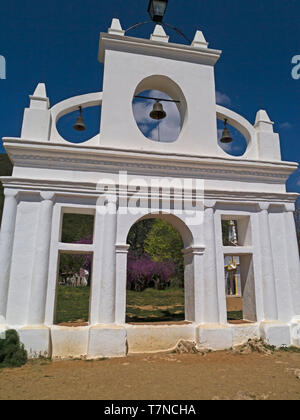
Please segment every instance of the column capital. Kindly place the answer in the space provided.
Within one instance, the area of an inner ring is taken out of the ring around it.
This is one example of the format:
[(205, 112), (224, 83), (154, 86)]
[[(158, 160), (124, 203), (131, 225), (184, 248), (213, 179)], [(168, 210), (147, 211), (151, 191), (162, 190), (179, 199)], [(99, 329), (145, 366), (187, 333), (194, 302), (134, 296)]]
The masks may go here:
[(125, 244), (117, 244), (115, 245), (116, 249), (116, 253), (123, 254), (128, 254), (128, 253), (130, 246), (131, 245)]
[(285, 207), (285, 211), (287, 212), (291, 212), (291, 213), (295, 212), (295, 204), (293, 203), (287, 203), (283, 206)]
[(204, 203), (204, 207), (205, 211), (207, 209), (212, 209), (214, 210), (216, 206), (216, 202), (217, 204), (216, 200), (205, 200)]
[(268, 211), (270, 206), (270, 203), (264, 202), (262, 202), (258, 204), (259, 207), (261, 211)]
[(55, 194), (51, 192), (46, 191), (42, 191), (40, 194), (41, 197), (43, 201), (53, 201)]
[(116, 205), (118, 201), (118, 199), (117, 195), (113, 194), (107, 194), (106, 193), (105, 198), (104, 204), (107, 205), (112, 204)]
[(4, 196), (7, 198), (11, 198), (9, 197), (16, 198), (17, 198), (17, 196), (19, 192), (18, 190), (12, 189), (5, 189), (4, 192)]
[(182, 252), (184, 256), (195, 255), (203, 255), (205, 251), (206, 247), (205, 245), (200, 245), (196, 246), (193, 246), (183, 249)]

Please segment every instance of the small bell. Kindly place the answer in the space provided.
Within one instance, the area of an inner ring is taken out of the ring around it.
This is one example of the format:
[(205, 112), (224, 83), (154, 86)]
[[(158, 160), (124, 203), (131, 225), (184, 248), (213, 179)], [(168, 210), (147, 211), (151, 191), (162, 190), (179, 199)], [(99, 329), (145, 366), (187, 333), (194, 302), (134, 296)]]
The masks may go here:
[(226, 118), (224, 124), (225, 126), (222, 134), (222, 138), (220, 140), (221, 143), (227, 144), (232, 142), (233, 140), (229, 130), (227, 127), (227, 120)]
[(72, 127), (77, 131), (85, 131), (86, 129), (83, 116), (82, 115), (82, 107), (79, 107), (79, 110), (80, 114), (76, 121), (75, 125)]
[(163, 108), (163, 105), (158, 101), (154, 104), (152, 112), (150, 113), (150, 117), (155, 120), (160, 120), (164, 119), (167, 115)]

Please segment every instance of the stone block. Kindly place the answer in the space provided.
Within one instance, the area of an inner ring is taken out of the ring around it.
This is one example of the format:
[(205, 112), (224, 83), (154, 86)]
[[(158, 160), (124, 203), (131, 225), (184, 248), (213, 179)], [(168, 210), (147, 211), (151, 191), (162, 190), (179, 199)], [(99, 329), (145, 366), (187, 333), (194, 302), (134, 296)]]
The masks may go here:
[(89, 327), (57, 327), (53, 326), (51, 330), (52, 346), (52, 358), (60, 358), (64, 359), (69, 358), (78, 358), (87, 356), (88, 343), (89, 331)]
[(18, 329), (17, 331), (20, 337), (21, 342), (24, 346), (28, 354), (28, 358), (47, 357), (51, 357), (50, 333), (50, 329), (46, 327), (39, 327), (29, 326), (31, 327), (26, 327)]
[(207, 349), (215, 351), (220, 350), (230, 349), (233, 345), (233, 333), (231, 328), (225, 325), (212, 324), (210, 325), (201, 325), (197, 327), (196, 332), (196, 341), (198, 349)]
[(278, 322), (263, 322), (260, 326), (260, 332), (261, 338), (265, 340), (268, 344), (276, 347), (289, 346), (291, 345), (291, 337), (290, 326), (286, 324)]
[(126, 335), (126, 329), (122, 327), (115, 326), (99, 325), (90, 328), (89, 334), (88, 353), (88, 359), (95, 359), (103, 357), (121, 357), (126, 356), (127, 350)]

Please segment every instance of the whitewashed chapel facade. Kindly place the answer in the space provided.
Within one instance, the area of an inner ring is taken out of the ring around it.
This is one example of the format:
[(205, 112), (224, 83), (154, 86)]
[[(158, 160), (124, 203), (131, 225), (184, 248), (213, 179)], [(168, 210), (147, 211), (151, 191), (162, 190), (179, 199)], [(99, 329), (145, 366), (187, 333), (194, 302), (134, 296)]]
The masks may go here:
[[(282, 162), (278, 134), (274, 133), (273, 124), (264, 110), (259, 111), (254, 125), (236, 113), (216, 104), (214, 69), (222, 51), (210, 49), (201, 32), (197, 32), (191, 46), (171, 43), (161, 27), (157, 26), (150, 40), (125, 36), (118, 19), (114, 19), (111, 28), (100, 36), (99, 60), (104, 64), (104, 91), (71, 98), (50, 107), (44, 84), (39, 84), (30, 101), (30, 107), (25, 110), (21, 138), (4, 138), (4, 146), (14, 166), (12, 177), (1, 178), (5, 191), (5, 201), (0, 240), (0, 332), (15, 327), (31, 356), (45, 353), (52, 357), (85, 356), (93, 358), (172, 349), (180, 339), (195, 341), (199, 348), (224, 349), (245, 342), (250, 338), (261, 337), (278, 346), (300, 345), (300, 267), (293, 211), (297, 194), (286, 193), (286, 180), (298, 168), (297, 163)], [(186, 323), (181, 325), (130, 325), (125, 322), (126, 294), (127, 235), (134, 223), (142, 218), (151, 216), (150, 201), (156, 203), (156, 217), (162, 217), (174, 225), (182, 235), (185, 247), (185, 299)], [(70, 328), (54, 325), (59, 255), (64, 252), (89, 253), (93, 255), (93, 266), (89, 326)], [(160, 90), (178, 102), (181, 119), (181, 131), (177, 140), (170, 143), (153, 141), (145, 137), (138, 128), (132, 110), (133, 96), (147, 90)], [(76, 109), (102, 105), (100, 134), (82, 144), (72, 144), (61, 137), (57, 129), (57, 120)], [(227, 255), (239, 256), (242, 281), (244, 318), (252, 322), (239, 325), (227, 323), (224, 259)], [(66, 213), (92, 214), (95, 218), (93, 244), (86, 245), (61, 243), (62, 216)], [(228, 155), (218, 144), (217, 119), (225, 120), (242, 133), (247, 142), (247, 150), (241, 158)], [(173, 188), (169, 212), (162, 205), (162, 199), (168, 199), (163, 189), (148, 189), (153, 180), (178, 180), (185, 185), (185, 199), (179, 187)], [(221, 220), (237, 220), (239, 247), (223, 247)], [(133, 190), (136, 198), (129, 205), (139, 201), (139, 212), (127, 211)], [(186, 197), (197, 203), (193, 210), (184, 208)], [(197, 181), (201, 188), (195, 190), (191, 180)], [(99, 182), (107, 185), (105, 190), (99, 189)]]

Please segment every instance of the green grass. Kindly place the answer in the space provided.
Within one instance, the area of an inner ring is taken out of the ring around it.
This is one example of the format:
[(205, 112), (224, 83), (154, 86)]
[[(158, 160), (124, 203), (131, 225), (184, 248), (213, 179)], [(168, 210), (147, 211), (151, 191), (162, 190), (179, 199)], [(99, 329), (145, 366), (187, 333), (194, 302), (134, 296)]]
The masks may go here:
[(152, 289), (147, 289), (142, 292), (127, 291), (127, 305), (126, 322), (161, 322), (182, 321), (185, 319), (184, 306), (184, 290), (182, 289), (171, 288), (163, 291)]
[[(143, 292), (127, 291), (126, 322), (142, 323), (149, 322), (177, 322), (185, 320), (184, 301), (184, 289), (171, 288), (163, 291), (152, 289), (147, 289)], [(90, 288), (77, 288), (62, 286), (58, 286), (56, 318), (56, 324), (80, 321), (83, 322), (88, 322), (89, 314), (89, 308)], [(243, 319), (243, 315), (242, 311), (236, 311), (234, 312), (228, 312), (228, 320), (239, 320)]]
[(227, 317), (228, 321), (243, 320), (243, 312), (241, 311), (230, 311), (232, 312), (227, 312)]
[(80, 320), (83, 322), (88, 322), (89, 314), (89, 307), (90, 287), (78, 288), (63, 286), (59, 286), (58, 289), (57, 301), (56, 314), (56, 324), (71, 322), (74, 322)]

